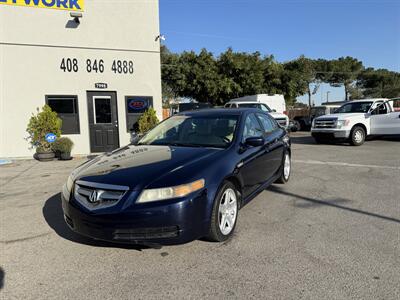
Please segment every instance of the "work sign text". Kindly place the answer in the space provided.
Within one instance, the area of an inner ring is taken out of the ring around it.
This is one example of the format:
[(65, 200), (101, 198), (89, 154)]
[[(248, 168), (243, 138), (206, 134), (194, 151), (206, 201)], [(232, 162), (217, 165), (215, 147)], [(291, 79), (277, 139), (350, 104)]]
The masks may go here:
[(84, 11), (84, 0), (0, 0), (0, 4), (4, 4), (8, 5), (19, 6), (31, 7), (44, 8), (64, 10), (75, 11)]

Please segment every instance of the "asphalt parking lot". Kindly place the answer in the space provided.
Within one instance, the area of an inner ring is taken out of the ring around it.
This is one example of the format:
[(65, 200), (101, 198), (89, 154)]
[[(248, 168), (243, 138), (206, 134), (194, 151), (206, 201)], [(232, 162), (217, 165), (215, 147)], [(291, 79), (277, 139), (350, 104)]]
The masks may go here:
[(154, 249), (121, 246), (92, 241), (73, 234), (64, 224), (59, 195), (60, 188), (73, 167), (83, 162), (82, 158), (66, 162), (41, 163), (34, 161), (17, 161), (13, 164), (0, 167), (0, 222), (1, 227), (0, 294), (3, 299), (37, 299), (56, 298), (83, 299), (204, 298), (323, 299), (400, 299), (400, 140), (373, 140), (360, 147), (341, 145), (315, 145), (308, 133), (294, 133), (293, 138), (293, 173), (288, 185), (273, 185), (240, 211), (235, 237), (222, 245), (199, 240), (188, 244)]

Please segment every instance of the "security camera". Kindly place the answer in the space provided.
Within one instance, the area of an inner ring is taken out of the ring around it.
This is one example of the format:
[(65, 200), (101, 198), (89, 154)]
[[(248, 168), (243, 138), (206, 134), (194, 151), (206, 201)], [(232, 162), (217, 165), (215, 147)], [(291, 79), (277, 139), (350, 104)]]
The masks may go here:
[(155, 40), (156, 41), (160, 40), (161, 41), (165, 41), (166, 39), (164, 35), (161, 34), (157, 36)]
[(71, 12), (70, 15), (74, 20), (77, 24), (80, 24), (80, 20), (79, 19), (83, 17), (82, 13), (78, 12)]

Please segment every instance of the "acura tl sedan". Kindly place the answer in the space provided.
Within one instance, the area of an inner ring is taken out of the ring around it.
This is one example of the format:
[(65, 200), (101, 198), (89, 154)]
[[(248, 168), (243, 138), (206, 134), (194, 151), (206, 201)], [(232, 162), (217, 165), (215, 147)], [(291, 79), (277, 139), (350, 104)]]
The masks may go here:
[(62, 200), (65, 221), (72, 230), (82, 235), (100, 240), (123, 243), (145, 244), (180, 244), (204, 237), (211, 241), (223, 242), (233, 234), (238, 218), (239, 210), (258, 194), (271, 184), (275, 182), (285, 183), (289, 180), (291, 168), (291, 156), (290, 141), (286, 131), (268, 114), (256, 109), (211, 109), (183, 113), (173, 116), (159, 124), (136, 143), (97, 157), (85, 163), (74, 170), (63, 187)]

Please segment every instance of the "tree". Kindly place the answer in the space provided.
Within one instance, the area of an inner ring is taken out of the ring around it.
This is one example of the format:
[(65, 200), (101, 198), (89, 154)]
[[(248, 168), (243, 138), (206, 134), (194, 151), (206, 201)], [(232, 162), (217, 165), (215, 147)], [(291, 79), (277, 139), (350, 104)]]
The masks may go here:
[(357, 85), (362, 90), (365, 97), (374, 98), (391, 98), (400, 97), (400, 73), (389, 71), (385, 69), (381, 69), (375, 70), (373, 68), (369, 68), (359, 74)]
[(200, 102), (209, 102), (213, 104), (218, 104), (220, 85), (219, 87), (220, 78), (215, 58), (212, 53), (207, 51), (206, 49), (202, 49), (198, 55), (194, 52), (183, 52), (179, 58), (179, 62), (181, 65), (181, 71), (184, 77), (185, 85), (181, 88), (179, 96), (192, 98)]
[[(314, 61), (301, 55), (298, 59), (290, 61), (284, 64), (285, 74), (284, 76), (289, 85), (286, 90), (286, 94), (289, 99), (292, 99), (300, 95), (308, 94), (308, 98), (309, 106), (312, 107), (312, 96), (313, 92), (311, 89), (311, 84), (316, 82), (317, 79), (315, 69), (315, 65)], [(291, 82), (291, 84), (288, 83)]]
[(184, 76), (181, 70), (181, 65), (179, 62), (179, 54), (171, 53), (166, 46), (162, 45), (161, 48), (161, 66), (162, 88), (162, 96), (163, 104), (168, 106), (170, 101), (171, 100), (176, 98), (181, 92), (183, 88), (186, 84)]
[(329, 66), (330, 77), (326, 79), (331, 86), (335, 87), (339, 87), (343, 86), (345, 90), (345, 100), (348, 101), (350, 96), (351, 87), (353, 86), (362, 70), (364, 69), (362, 62), (354, 58), (348, 56), (346, 57), (342, 57), (336, 60), (330, 61)]
[(227, 51), (221, 54), (217, 61), (218, 71), (226, 84), (225, 89), (221, 91), (222, 93), (227, 99), (262, 93), (264, 90), (264, 64), (260, 52), (255, 52), (251, 54), (240, 52), (234, 52), (230, 47)]

